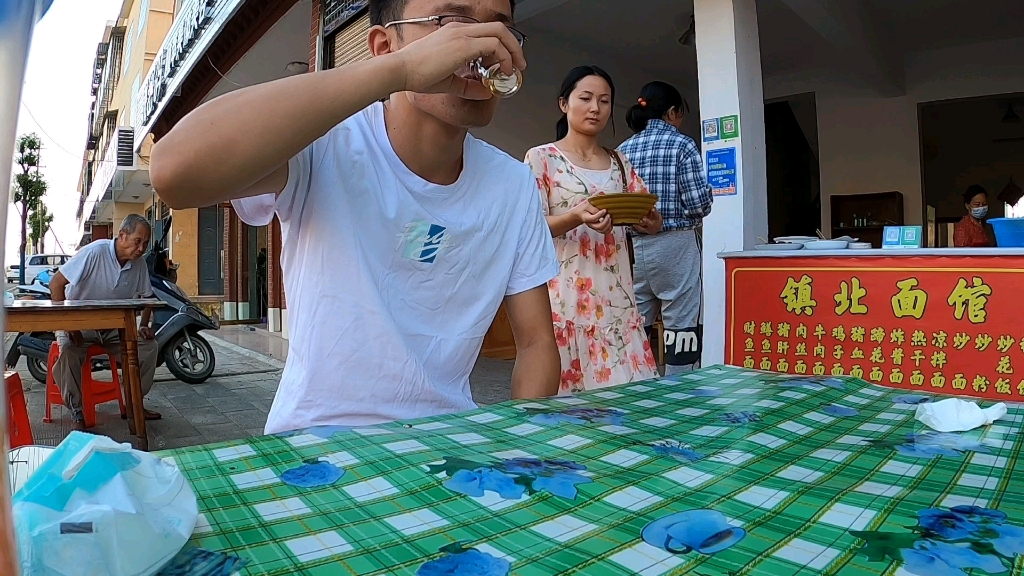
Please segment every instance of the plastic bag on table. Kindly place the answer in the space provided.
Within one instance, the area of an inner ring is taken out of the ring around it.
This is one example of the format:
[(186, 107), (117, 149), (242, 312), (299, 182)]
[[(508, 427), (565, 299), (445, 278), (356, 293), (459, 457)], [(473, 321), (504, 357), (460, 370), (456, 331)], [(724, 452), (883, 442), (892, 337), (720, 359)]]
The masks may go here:
[(132, 450), (129, 444), (119, 444), (106, 437), (73, 431), (13, 497), (13, 509), (22, 573), (43, 576), (149, 576), (155, 574), (181, 550), (193, 532), (198, 516), (196, 496), (178, 468), (148, 453)]

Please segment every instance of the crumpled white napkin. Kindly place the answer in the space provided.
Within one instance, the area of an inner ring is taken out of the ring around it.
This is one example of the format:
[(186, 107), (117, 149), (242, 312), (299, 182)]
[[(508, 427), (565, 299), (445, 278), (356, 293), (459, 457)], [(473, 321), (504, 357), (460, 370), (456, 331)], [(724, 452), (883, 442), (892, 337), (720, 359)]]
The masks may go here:
[(917, 405), (915, 418), (937, 432), (960, 432), (972, 430), (981, 426), (988, 425), (1001, 418), (1007, 413), (1006, 405), (1001, 402), (983, 409), (975, 403), (956, 398), (950, 398), (936, 402)]

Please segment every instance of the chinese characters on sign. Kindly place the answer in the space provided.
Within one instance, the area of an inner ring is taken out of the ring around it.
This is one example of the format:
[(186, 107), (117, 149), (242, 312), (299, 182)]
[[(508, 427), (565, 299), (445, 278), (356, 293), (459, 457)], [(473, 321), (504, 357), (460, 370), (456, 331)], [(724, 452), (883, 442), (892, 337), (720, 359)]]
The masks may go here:
[(800, 259), (800, 266), (791, 259), (760, 260), (779, 267), (745, 268), (729, 260), (731, 285), (727, 362), (748, 368), (808, 375), (849, 375), (892, 387), (1024, 401), (1024, 372), (1016, 373), (1017, 365), (1024, 367), (1024, 311), (1016, 302), (1024, 291), (1024, 270), (1008, 269), (980, 270), (975, 262), (961, 267), (909, 267), (900, 259), (873, 260), (829, 260), (830, 267), (820, 267), (825, 259)]

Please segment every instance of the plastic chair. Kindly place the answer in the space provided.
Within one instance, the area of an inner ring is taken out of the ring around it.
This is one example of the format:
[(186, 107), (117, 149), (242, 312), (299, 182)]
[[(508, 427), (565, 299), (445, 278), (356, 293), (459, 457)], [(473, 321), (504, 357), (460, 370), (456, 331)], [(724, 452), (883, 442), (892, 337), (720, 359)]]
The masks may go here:
[(34, 444), (34, 438), (32, 432), (24, 393), (20, 376), (17, 372), (4, 372), (4, 379), (7, 390), (8, 406), (8, 432), (11, 449)]
[[(96, 356), (108, 355), (100, 345), (92, 345), (88, 349), (82, 369), (82, 391), (83, 413), (87, 427), (93, 427), (96, 423), (96, 413), (95, 408), (99, 404), (116, 400), (119, 406), (121, 416), (124, 420), (127, 416), (119, 378), (117, 359), (109, 357), (112, 376), (112, 381), (97, 380), (93, 378), (92, 369), (92, 359)], [(54, 377), (54, 367), (59, 355), (59, 346), (55, 341), (51, 346), (48, 358), (48, 368), (45, 416), (43, 422), (51, 423), (51, 408), (54, 404), (63, 406), (64, 402), (60, 387), (56, 383)]]

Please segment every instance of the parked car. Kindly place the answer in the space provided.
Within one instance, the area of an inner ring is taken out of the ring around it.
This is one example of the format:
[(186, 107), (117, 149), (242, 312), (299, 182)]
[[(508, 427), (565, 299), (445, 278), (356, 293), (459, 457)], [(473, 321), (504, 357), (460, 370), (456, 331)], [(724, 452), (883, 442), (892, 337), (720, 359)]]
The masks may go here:
[[(36, 277), (40, 272), (61, 266), (67, 262), (71, 257), (70, 255), (60, 254), (39, 254), (27, 256), (24, 284), (31, 284)], [(8, 282), (18, 284), (20, 264), (12, 264), (7, 267), (6, 271), (6, 275)]]

